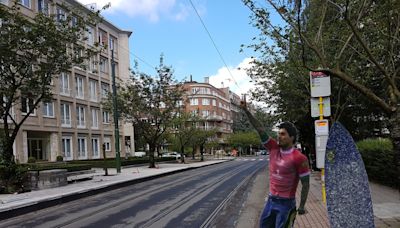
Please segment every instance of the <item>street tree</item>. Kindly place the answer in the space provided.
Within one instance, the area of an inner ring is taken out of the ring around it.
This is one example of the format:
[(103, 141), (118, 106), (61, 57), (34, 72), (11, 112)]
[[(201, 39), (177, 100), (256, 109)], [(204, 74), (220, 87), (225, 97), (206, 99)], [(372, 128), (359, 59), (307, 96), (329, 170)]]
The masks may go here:
[(258, 135), (255, 131), (251, 131), (253, 132), (242, 132), (236, 133), (229, 135), (229, 136), (227, 140), (229, 145), (230, 145), (233, 147), (238, 148), (242, 151), (245, 149), (249, 148), (252, 146), (259, 146), (261, 143), (260, 139)]
[[(118, 93), (118, 108), (120, 117), (126, 121), (132, 123), (142, 134), (141, 136), (149, 146), (149, 168), (155, 168), (154, 153), (163, 136), (172, 125), (174, 119), (179, 112), (179, 105), (183, 98), (184, 91), (181, 85), (174, 79), (171, 67), (165, 66), (163, 62), (163, 55), (160, 58), (160, 64), (157, 68), (157, 75), (154, 77), (145, 73), (139, 72), (137, 69), (132, 72), (131, 80), (127, 83), (120, 86)], [(109, 104), (111, 99), (109, 99)]]
[(204, 149), (208, 148), (215, 147), (218, 145), (215, 138), (213, 137), (216, 135), (217, 131), (216, 129), (197, 129), (195, 133), (195, 136), (191, 143), (193, 150), (193, 158), (195, 152), (198, 146), (200, 153), (200, 160), (204, 162)]
[[(310, 0), (306, 1), (291, 0), (281, 1), (267, 0), (269, 7), (259, 6), (254, 0), (243, 0), (244, 4), (252, 11), (252, 21), (254, 26), (260, 29), (259, 42), (249, 46), (262, 53), (253, 70), (254, 75), (260, 75), (265, 72), (264, 65), (273, 63), (278, 58), (285, 59), (289, 50), (297, 50), (302, 67), (308, 71), (320, 71), (338, 79), (366, 98), (369, 102), (380, 108), (389, 121), (388, 126), (396, 155), (394, 161), (395, 165), (399, 170), (400, 154), (400, 56), (398, 52), (400, 48), (400, 1), (355, 0), (325, 1)], [(282, 20), (276, 23), (270, 18), (270, 14), (279, 15)], [(276, 54), (271, 58), (271, 52)]]
[[(7, 166), (14, 164), (13, 149), (13, 144), (22, 125), (34, 112), (41, 102), (45, 102), (52, 99), (54, 83), (60, 74), (68, 72), (72, 67), (77, 66), (84, 68), (88, 59), (100, 51), (98, 45), (94, 43), (92, 48), (85, 48), (85, 41), (87, 37), (87, 25), (94, 25), (100, 21), (99, 12), (90, 12), (82, 6), (75, 8), (64, 6), (68, 15), (61, 18), (56, 15), (48, 15), (41, 13), (36, 14), (33, 18), (29, 18), (21, 13), (17, 2), (10, 2), (11, 8), (0, 3), (0, 32), (1, 36), (0, 43), (0, 107), (0, 150), (2, 157), (2, 162)], [(20, 109), (23, 115), (13, 115)]]
[(173, 127), (169, 130), (171, 130), (171, 134), (173, 135), (175, 147), (178, 148), (179, 152), (181, 155), (181, 162), (183, 163), (185, 162), (184, 157), (185, 151), (185, 147), (188, 147), (193, 140), (195, 140), (196, 134), (198, 129), (197, 127), (197, 123), (201, 120), (199, 116), (186, 112), (181, 112), (173, 121)]

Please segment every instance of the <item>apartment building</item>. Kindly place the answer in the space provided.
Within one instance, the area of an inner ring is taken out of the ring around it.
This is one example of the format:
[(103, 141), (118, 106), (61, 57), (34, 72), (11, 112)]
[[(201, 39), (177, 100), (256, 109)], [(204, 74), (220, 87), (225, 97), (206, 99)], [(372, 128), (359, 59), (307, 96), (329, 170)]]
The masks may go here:
[[(25, 122), (19, 132), (14, 145), (14, 155), (18, 161), (24, 163), (31, 157), (45, 161), (55, 161), (58, 156), (63, 156), (64, 160), (93, 159), (103, 158), (102, 145), (104, 145), (107, 157), (115, 157), (114, 126), (111, 114), (102, 108), (101, 101), (112, 88), (111, 67), (111, 52), (114, 51), (115, 71), (117, 81), (127, 80), (129, 76), (129, 38), (132, 32), (123, 30), (104, 19), (97, 25), (88, 27), (86, 46), (90, 48), (97, 41), (104, 47), (103, 51), (91, 59), (86, 69), (75, 67), (59, 75), (55, 75), (53, 82), (53, 101), (41, 104)], [(62, 5), (79, 6), (78, 2), (71, 0), (20, 0), (21, 12), (28, 17), (32, 17), (38, 12), (56, 15), (57, 19), (62, 19), (69, 13)], [(122, 124), (120, 124), (120, 139), (121, 157), (130, 152), (130, 143), (133, 139), (133, 129), (126, 128), (125, 132)], [(21, 107), (15, 107), (15, 118), (19, 119), (29, 110), (32, 100), (27, 99), (22, 102)], [(11, 5), (14, 1), (0, 0), (0, 4)], [(87, 8), (87, 13), (91, 12)]]
[(208, 78), (207, 77), (203, 83), (192, 81), (185, 82), (183, 86), (186, 91), (187, 103), (185, 106), (185, 111), (202, 117), (205, 121), (198, 127), (206, 130), (215, 129), (217, 130), (216, 138), (221, 148), (226, 144), (226, 139), (229, 134), (233, 133), (232, 128), (233, 123), (231, 106), (230, 93), (229, 88), (221, 89), (215, 87), (208, 82)]

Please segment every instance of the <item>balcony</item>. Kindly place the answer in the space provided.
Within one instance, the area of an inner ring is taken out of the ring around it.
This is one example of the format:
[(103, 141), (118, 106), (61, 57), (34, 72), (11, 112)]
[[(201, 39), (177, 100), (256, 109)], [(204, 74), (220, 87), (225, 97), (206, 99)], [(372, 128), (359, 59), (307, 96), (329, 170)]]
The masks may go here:
[(206, 117), (206, 121), (207, 120), (222, 121), (223, 119), (223, 117), (222, 116), (214, 115), (210, 115)]

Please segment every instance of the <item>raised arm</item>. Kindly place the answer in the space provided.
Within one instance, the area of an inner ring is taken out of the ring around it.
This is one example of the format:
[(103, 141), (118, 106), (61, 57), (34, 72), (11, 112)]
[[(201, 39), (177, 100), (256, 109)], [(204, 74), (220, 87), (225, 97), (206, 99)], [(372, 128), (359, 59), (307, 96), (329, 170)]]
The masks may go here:
[(253, 127), (255, 128), (258, 133), (260, 137), (262, 142), (266, 142), (269, 138), (267, 132), (263, 126), (260, 122), (260, 121), (256, 119), (248, 109), (247, 106), (246, 100), (240, 102), (240, 108), (244, 111)]

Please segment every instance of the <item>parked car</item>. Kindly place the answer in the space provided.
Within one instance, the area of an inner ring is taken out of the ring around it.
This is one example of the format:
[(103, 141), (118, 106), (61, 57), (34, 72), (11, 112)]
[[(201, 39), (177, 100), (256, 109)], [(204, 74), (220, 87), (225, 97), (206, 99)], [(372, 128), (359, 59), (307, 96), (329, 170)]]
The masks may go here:
[(177, 152), (173, 151), (174, 152), (170, 152), (164, 153), (163, 152), (162, 157), (174, 157), (178, 159), (182, 158), (181, 157), (181, 154)]
[(133, 156), (138, 157), (142, 157), (146, 156), (146, 152), (142, 151), (136, 151), (138, 152), (134, 152)]

